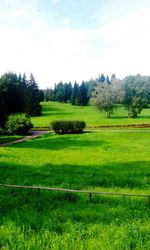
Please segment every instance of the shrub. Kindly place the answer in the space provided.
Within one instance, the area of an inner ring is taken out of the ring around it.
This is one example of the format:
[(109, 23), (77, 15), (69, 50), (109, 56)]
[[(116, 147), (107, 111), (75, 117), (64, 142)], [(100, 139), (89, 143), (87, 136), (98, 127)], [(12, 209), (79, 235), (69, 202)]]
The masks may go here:
[(14, 114), (9, 116), (7, 121), (5, 125), (5, 127), (7, 131), (8, 134), (12, 134), (23, 135), (27, 133), (33, 126), (31, 122), (30, 117), (24, 114)]
[(86, 125), (84, 121), (53, 121), (52, 123), (51, 121), (50, 128), (52, 129), (56, 132), (54, 133), (61, 134), (70, 134), (83, 133), (83, 129), (87, 126)]

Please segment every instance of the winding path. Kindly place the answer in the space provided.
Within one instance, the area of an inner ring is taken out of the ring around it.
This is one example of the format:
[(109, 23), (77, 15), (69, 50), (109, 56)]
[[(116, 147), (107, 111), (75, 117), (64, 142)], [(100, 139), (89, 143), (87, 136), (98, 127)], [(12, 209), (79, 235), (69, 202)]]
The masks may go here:
[[(42, 131), (34, 130), (36, 131), (31, 131), (32, 134), (23, 138), (13, 141), (5, 143), (0, 144), (0, 147), (8, 146), (14, 144), (24, 141), (26, 141), (40, 136), (44, 134), (46, 134), (50, 132), (53, 132), (51, 131), (47, 131), (43, 130), (45, 131), (40, 130)], [(130, 133), (135, 132), (145, 133), (144, 132), (150, 133), (150, 129), (145, 130), (139, 129), (100, 129), (98, 130), (86, 130), (86, 132), (132, 132)]]
[(24, 141), (32, 139), (44, 134), (49, 133), (49, 131), (31, 131), (32, 134), (23, 138), (13, 141), (1, 144), (0, 143), (0, 147), (2, 147), (18, 143)]

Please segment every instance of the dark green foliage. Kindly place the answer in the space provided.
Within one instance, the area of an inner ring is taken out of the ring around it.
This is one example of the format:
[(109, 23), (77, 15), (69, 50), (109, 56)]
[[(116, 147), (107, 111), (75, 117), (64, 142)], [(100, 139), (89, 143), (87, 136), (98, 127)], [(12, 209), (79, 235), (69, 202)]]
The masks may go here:
[(50, 88), (48, 88), (42, 92), (44, 92), (44, 101), (48, 102), (49, 101), (54, 101), (55, 100), (54, 97), (54, 90)]
[(44, 91), (43, 90), (39, 90), (39, 98), (40, 102), (44, 102)]
[(87, 106), (88, 102), (88, 97), (87, 88), (84, 82), (83, 81), (79, 88), (79, 94), (78, 101), (79, 105), (83, 106)]
[(83, 133), (83, 129), (87, 126), (86, 125), (84, 121), (53, 121), (50, 126), (55, 132), (57, 134), (72, 134)]
[(100, 74), (96, 80), (97, 82), (101, 82), (101, 83), (105, 82), (105, 78), (104, 74), (101, 74), (101, 76)]
[(72, 88), (71, 81), (69, 84), (65, 83), (64, 86), (64, 99), (63, 97), (64, 100), (62, 101), (67, 102), (71, 100)]
[(22, 104), (21, 106), (22, 98), (21, 91), (19, 83), (19, 79), (16, 74), (10, 72), (2, 75), (0, 79), (0, 125), (2, 125), (5, 123), (7, 116), (8, 115), (12, 113), (18, 112), (22, 112)]
[(77, 82), (75, 82), (74, 85), (72, 92), (71, 103), (73, 105), (78, 105), (79, 103), (79, 84), (78, 86)]
[(11, 72), (9, 72), (4, 74), (0, 77), (0, 126), (4, 126), (5, 123), (8, 115), (15, 113), (26, 113), (29, 115), (40, 115), (41, 111), (41, 107), (39, 104), (42, 99), (43, 101), (43, 93), (39, 90), (32, 73), (29, 82), (26, 78), (26, 76), (24, 73), (23, 78), (20, 73), (19, 76)]
[(12, 134), (23, 135), (27, 133), (33, 126), (30, 119), (27, 115), (21, 114), (22, 115), (18, 114), (14, 114), (9, 116), (5, 126), (6, 128), (6, 130), (8, 134)]
[(38, 88), (38, 86), (33, 75), (31, 73), (29, 81), (27, 82), (27, 86), (26, 93), (27, 93), (25, 101), (25, 107), (24, 109), (25, 113), (26, 113), (31, 116), (37, 116), (41, 115), (41, 105), (39, 104), (40, 102), (40, 92)]
[(130, 76), (126, 77), (123, 81), (124, 83), (123, 88), (124, 94), (123, 103), (125, 107), (125, 108), (128, 112), (128, 117), (136, 118), (138, 115), (139, 114), (141, 113), (142, 109), (148, 105), (148, 92), (149, 94), (148, 87), (148, 83), (146, 78), (139, 75), (135, 76)]
[(71, 82), (67, 83), (58, 82), (60, 83), (56, 84), (55, 83), (54, 90), (48, 88), (45, 92), (45, 100), (48, 101), (54, 101), (63, 102), (67, 103), (65, 102), (70, 102), (71, 98), (72, 90), (72, 86)]
[(65, 101), (64, 100), (64, 86), (62, 82), (61, 82), (59, 83), (58, 83), (56, 91), (56, 101), (61, 102)]

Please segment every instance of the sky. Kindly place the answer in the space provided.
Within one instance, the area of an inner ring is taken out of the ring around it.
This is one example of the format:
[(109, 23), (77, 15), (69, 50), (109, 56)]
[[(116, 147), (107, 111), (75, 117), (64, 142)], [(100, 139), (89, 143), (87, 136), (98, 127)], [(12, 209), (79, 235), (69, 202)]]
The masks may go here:
[(76, 80), (79, 84), (82, 80), (86, 81), (103, 73), (110, 76), (114, 73), (117, 77), (121, 79), (130, 74), (134, 75), (138, 73), (144, 75), (150, 75), (150, 0), (54, 0), (0, 0), (0, 75), (9, 71), (19, 74), (24, 72), (28, 75), (32, 72), (40, 88), (52, 87), (56, 83), (60, 81), (67, 82), (71, 81), (72, 83)]

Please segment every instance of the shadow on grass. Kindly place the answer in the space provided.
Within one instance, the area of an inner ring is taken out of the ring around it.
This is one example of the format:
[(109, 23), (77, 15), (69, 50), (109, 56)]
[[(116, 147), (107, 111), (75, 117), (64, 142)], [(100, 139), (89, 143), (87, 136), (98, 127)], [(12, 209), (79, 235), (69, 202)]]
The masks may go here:
[[(56, 116), (54, 115), (59, 116), (59, 118), (56, 119), (59, 120), (64, 120), (65, 119), (64, 116), (66, 116), (67, 116), (67, 120), (69, 120), (69, 119), (68, 115), (72, 115), (72, 113), (70, 112), (60, 111), (62, 112), (54, 111), (56, 112), (51, 111), (53, 112), (47, 112), (42, 115), (42, 117), (49, 116), (49, 117), (52, 116)], [(60, 118), (62, 117), (63, 115), (63, 118)], [(55, 121), (55, 118), (54, 119)]]
[(128, 116), (126, 115), (127, 116), (123, 115), (125, 116), (119, 115), (121, 116), (117, 115), (119, 116), (113, 115), (109, 118), (112, 119), (116, 119), (116, 120), (120, 119), (118, 120), (122, 119), (126, 119), (127, 118), (128, 120)]
[[(150, 115), (139, 115), (139, 118), (143, 118), (150, 119)], [(137, 119), (138, 119), (138, 118), (137, 117)]]
[(79, 139), (75, 136), (77, 135), (59, 135), (55, 136), (52, 134), (48, 134), (41, 137), (37, 138), (25, 142), (18, 143), (14, 145), (11, 145), (11, 147), (20, 148), (34, 148), (50, 150), (60, 150), (68, 148), (73, 148), (80, 151), (81, 149), (82, 151), (82, 147), (97, 147), (104, 144), (108, 144), (108, 143), (102, 140), (99, 141), (95, 140), (90, 140), (90, 143), (88, 139), (82, 139), (82, 135), (84, 136), (84, 132), (83, 134), (80, 134), (81, 135), (81, 139)]
[(25, 185), (37, 185), (57, 187), (77, 189), (83, 189), (87, 187), (93, 188), (102, 187), (112, 188), (116, 187), (125, 188), (148, 188), (150, 184), (150, 173), (149, 169), (150, 161), (144, 161), (140, 162), (138, 161), (125, 163), (119, 162), (112, 163), (105, 165), (93, 165), (53, 164), (47, 164), (40, 167), (35, 167), (27, 165), (8, 164), (6, 158), (6, 162), (0, 163), (0, 183), (10, 184)]
[(45, 112), (50, 113), (54, 111), (60, 111), (61, 109), (57, 107), (51, 106), (50, 103), (48, 103), (44, 105), (43, 110), (43, 114)]

